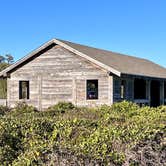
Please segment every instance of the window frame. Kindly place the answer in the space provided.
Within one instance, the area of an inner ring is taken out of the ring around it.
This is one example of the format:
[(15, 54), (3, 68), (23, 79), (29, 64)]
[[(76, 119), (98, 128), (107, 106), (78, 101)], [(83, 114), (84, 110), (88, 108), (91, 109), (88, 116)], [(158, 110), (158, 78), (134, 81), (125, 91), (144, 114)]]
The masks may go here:
[[(86, 100), (98, 100), (99, 98), (99, 83), (98, 79), (87, 79), (86, 82)], [(88, 95), (88, 82), (91, 81), (98, 81), (96, 82), (97, 84), (97, 97), (93, 98), (89, 98)]]
[[(29, 80), (20, 80), (19, 83), (19, 100), (29, 100), (30, 98), (30, 84)], [(23, 94), (23, 83), (24, 83), (28, 84), (26, 86), (26, 96), (24, 99)]]

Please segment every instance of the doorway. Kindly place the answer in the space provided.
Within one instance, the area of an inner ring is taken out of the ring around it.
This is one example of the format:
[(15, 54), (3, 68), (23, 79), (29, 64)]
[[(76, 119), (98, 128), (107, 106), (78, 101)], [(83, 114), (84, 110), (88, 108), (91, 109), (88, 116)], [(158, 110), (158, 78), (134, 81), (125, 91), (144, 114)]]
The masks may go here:
[(151, 80), (151, 104), (149, 104), (153, 107), (156, 107), (160, 105), (160, 82), (158, 81), (153, 80), (152, 82)]
[(134, 82), (134, 99), (146, 99), (146, 80), (142, 79), (135, 79)]

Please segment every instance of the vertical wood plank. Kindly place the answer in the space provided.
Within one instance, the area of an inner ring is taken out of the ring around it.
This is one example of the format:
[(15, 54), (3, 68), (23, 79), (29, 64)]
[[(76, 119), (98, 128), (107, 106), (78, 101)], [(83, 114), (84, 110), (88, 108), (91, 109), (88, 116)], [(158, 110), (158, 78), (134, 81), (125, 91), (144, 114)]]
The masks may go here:
[(113, 78), (114, 77), (110, 76), (108, 78), (108, 104), (111, 105), (113, 104)]
[(41, 112), (42, 108), (42, 77), (40, 74), (38, 77), (38, 94), (39, 92), (38, 99), (38, 108)]
[(73, 89), (72, 88), (73, 92), (72, 91), (73, 98), (73, 104), (77, 105), (77, 100), (76, 87), (76, 78), (73, 77), (72, 81)]

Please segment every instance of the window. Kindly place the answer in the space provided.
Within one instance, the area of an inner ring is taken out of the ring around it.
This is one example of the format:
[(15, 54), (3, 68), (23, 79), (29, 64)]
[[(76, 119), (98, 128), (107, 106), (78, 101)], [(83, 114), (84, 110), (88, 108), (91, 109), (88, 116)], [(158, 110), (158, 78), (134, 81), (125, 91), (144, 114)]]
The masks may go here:
[(19, 99), (29, 99), (29, 81), (19, 81)]
[(135, 79), (134, 82), (134, 99), (146, 99), (146, 80), (140, 79)]
[(121, 86), (120, 89), (121, 87), (120, 92), (121, 99), (124, 99), (125, 97), (126, 86), (126, 82), (127, 81), (123, 80), (121, 82)]
[(98, 80), (87, 80), (87, 99), (91, 99), (89, 100), (94, 99), (98, 99)]

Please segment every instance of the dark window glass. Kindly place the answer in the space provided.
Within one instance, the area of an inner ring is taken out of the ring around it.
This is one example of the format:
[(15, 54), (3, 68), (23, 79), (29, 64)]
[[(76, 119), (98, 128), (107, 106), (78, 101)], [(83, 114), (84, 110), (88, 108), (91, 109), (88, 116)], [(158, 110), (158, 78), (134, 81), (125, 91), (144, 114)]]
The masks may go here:
[(146, 80), (140, 79), (135, 79), (134, 82), (134, 99), (146, 99)]
[(29, 81), (19, 81), (19, 99), (29, 99)]
[(98, 80), (87, 80), (87, 99), (98, 99)]

